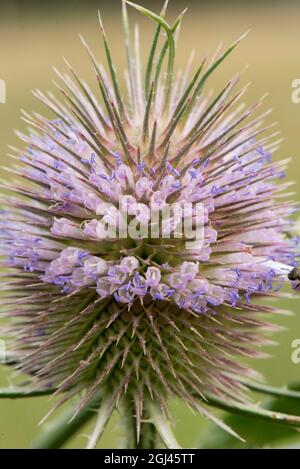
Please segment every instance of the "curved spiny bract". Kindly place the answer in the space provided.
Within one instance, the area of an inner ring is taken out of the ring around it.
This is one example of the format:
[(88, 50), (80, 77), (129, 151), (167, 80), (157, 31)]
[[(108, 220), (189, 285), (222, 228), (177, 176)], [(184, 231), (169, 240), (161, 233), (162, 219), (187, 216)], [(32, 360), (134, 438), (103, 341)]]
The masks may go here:
[[(55, 118), (48, 119), (36, 113), (23, 112), (23, 118), (30, 126), (29, 135), (17, 133), (27, 146), (24, 150), (12, 149), (17, 163), (8, 170), (14, 176), (14, 183), (3, 181), (1, 233), (3, 312), (12, 321), (5, 333), (11, 337), (15, 368), (30, 375), (34, 386), (63, 393), (63, 401), (77, 393), (80, 397), (77, 413), (100, 392), (107, 403), (88, 445), (96, 444), (113, 409), (127, 402), (135, 419), (135, 439), (139, 440), (143, 422), (160, 415), (169, 420), (168, 402), (174, 397), (182, 399), (191, 407), (220, 424), (206, 408), (207, 395), (227, 403), (248, 404), (250, 399), (242, 379), (253, 380), (259, 376), (243, 360), (266, 355), (259, 347), (273, 343), (265, 336), (277, 328), (259, 319), (259, 312), (271, 317), (278, 311), (260, 303), (265, 298), (276, 296), (286, 274), (296, 262), (294, 241), (289, 236), (295, 206), (284, 197), (288, 184), (282, 182), (286, 161), (272, 162), (272, 151), (277, 148), (276, 133), (263, 123), (267, 113), (257, 113), (262, 100), (247, 108), (236, 105), (246, 90), (233, 91), (239, 81), (236, 76), (211, 98), (204, 88), (210, 75), (237, 45), (238, 40), (208, 66), (204, 60), (193, 75), (188, 69), (182, 76), (174, 74), (175, 33), (182, 19), (181, 14), (171, 27), (164, 18), (165, 7), (161, 17), (135, 6), (158, 23), (144, 80), (141, 75), (138, 40), (132, 49), (125, 2), (123, 7), (128, 63), (126, 96), (121, 93), (106, 34), (100, 17), (100, 29), (108, 62), (108, 73), (82, 40), (95, 70), (100, 96), (95, 95), (68, 62), (66, 75), (56, 71), (59, 81), (57, 87), (62, 99), (36, 91), (35, 95), (54, 113)], [(175, 221), (169, 216), (163, 220), (170, 237), (153, 235), (150, 215), (174, 204), (180, 207), (192, 203), (191, 218), (196, 221), (195, 204), (201, 204), (203, 211), (203, 238), (190, 247), (187, 236), (175, 236), (184, 214)], [(120, 199), (143, 236), (119, 236)], [(166, 429), (161, 436), (166, 444), (177, 446)], [(159, 51), (159, 35), (164, 28), (168, 39)], [(112, 237), (103, 236), (108, 223), (116, 229)]]

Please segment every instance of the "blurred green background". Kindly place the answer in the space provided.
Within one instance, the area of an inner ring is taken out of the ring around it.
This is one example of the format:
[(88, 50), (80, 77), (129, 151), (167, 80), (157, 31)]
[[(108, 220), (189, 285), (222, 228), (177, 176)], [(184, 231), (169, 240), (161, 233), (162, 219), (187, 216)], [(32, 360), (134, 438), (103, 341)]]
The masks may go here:
[[(226, 46), (250, 28), (251, 32), (221, 67), (209, 83), (215, 91), (237, 72), (249, 63), (249, 68), (243, 73), (242, 83), (253, 82), (246, 96), (248, 104), (269, 91), (266, 106), (274, 108), (272, 116), (279, 124), (284, 140), (274, 158), (293, 157), (287, 176), (296, 182), (296, 189), (299, 196), (300, 180), (300, 153), (299, 144), (300, 122), (300, 105), (293, 104), (291, 99), (292, 81), (300, 77), (300, 3), (284, 1), (211, 1), (171, 0), (169, 14), (170, 21), (185, 7), (189, 7), (183, 23), (177, 61), (178, 67), (184, 67), (190, 51), (195, 48), (196, 54), (195, 65), (207, 54), (213, 54), (221, 40)], [(104, 59), (97, 22), (97, 9), (101, 9), (111, 44), (118, 70), (122, 71), (125, 63), (121, 19), (120, 0), (92, 1), (75, 0), (65, 2), (53, 1), (46, 7), (39, 2), (15, 1), (0, 2), (0, 79), (5, 80), (7, 88), (7, 104), (0, 104), (0, 152), (2, 164), (7, 164), (7, 143), (16, 144), (17, 140), (13, 132), (13, 128), (24, 129), (24, 125), (20, 119), (20, 108), (46, 112), (31, 94), (31, 89), (54, 90), (52, 65), (64, 70), (62, 56), (66, 56), (86, 80), (95, 85), (95, 79), (91, 66), (78, 37), (78, 33), (82, 33), (100, 59)], [(0, 448), (16, 448), (27, 447), (39, 430), (37, 424), (54, 402), (46, 398), (36, 398), (30, 400), (0, 401)], [(257, 363), (256, 367), (264, 373), (270, 383), (279, 385), (300, 379), (300, 366), (291, 362), (291, 341), (300, 337), (300, 324), (299, 305), (298, 301), (284, 300), (279, 306), (293, 310), (294, 315), (275, 318), (288, 329), (277, 335), (278, 346), (269, 350), (273, 358)], [(179, 440), (184, 446), (195, 445), (203, 423), (199, 416), (193, 416), (182, 404), (174, 403), (174, 412), (177, 423), (176, 432)], [(132, 11), (131, 20), (138, 20), (141, 27), (141, 49), (144, 54), (148, 51), (153, 25), (150, 21)], [(102, 443), (102, 447), (114, 447), (121, 433), (117, 417), (109, 426)], [(86, 427), (67, 447), (81, 447), (86, 444)], [(139, 0), (140, 4), (159, 12), (162, 1)], [(10, 384), (9, 372), (1, 367), (0, 372), (0, 388)]]

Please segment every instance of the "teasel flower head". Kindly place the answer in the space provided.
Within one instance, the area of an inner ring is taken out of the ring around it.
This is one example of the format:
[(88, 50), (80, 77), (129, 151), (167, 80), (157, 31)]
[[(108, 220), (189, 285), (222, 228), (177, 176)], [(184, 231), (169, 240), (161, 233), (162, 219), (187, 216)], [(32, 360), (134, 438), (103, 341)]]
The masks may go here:
[[(133, 48), (126, 7), (123, 1), (123, 15), (128, 66), (126, 73), (127, 91), (122, 94), (101, 17), (100, 28), (108, 64), (107, 71), (101, 66), (83, 39), (83, 44), (93, 64), (99, 92), (97, 97), (67, 62), (68, 74), (57, 72), (60, 82), (57, 86), (63, 99), (38, 91), (34, 94), (55, 114), (49, 119), (35, 113), (22, 115), (31, 128), (28, 136), (17, 132), (27, 148), (13, 151), (18, 164), (8, 169), (15, 177), (14, 182), (2, 182), (1, 251), (5, 270), (2, 275), (5, 298), (1, 315), (11, 319), (5, 334), (9, 335), (16, 369), (30, 376), (32, 390), (46, 389), (61, 396), (60, 403), (79, 395), (73, 418), (97, 398), (98, 419), (88, 445), (95, 446), (111, 413), (118, 407), (132, 422), (132, 445), (151, 446), (155, 426), (166, 446), (177, 446), (167, 422), (170, 418), (168, 404), (172, 398), (180, 398), (191, 407), (230, 431), (207, 407), (252, 408), (246, 383), (259, 378), (243, 359), (265, 356), (261, 347), (272, 343), (267, 335), (276, 328), (258, 317), (261, 312), (270, 317), (279, 311), (261, 301), (276, 296), (289, 271), (297, 265), (295, 241), (289, 237), (295, 205), (286, 200), (285, 190), (289, 184), (282, 181), (286, 161), (272, 162), (272, 153), (277, 147), (276, 134), (263, 124), (266, 113), (258, 113), (262, 100), (247, 108), (237, 104), (247, 88), (234, 92), (239, 76), (234, 77), (212, 98), (206, 91), (206, 83), (212, 73), (238, 44), (239, 40), (208, 64), (204, 60), (193, 74), (188, 65), (183, 74), (176, 74), (174, 68), (176, 36), (183, 14), (171, 25), (165, 20), (166, 4), (159, 16), (137, 5), (130, 4), (157, 23), (144, 78), (139, 54), (139, 41), (137, 29)], [(196, 205), (202, 204), (202, 238), (190, 244), (185, 236), (175, 236), (183, 215), (164, 217), (163, 226), (171, 236), (153, 235), (151, 215), (173, 204), (181, 208), (190, 203), (191, 224), (197, 222)], [(120, 221), (124, 221), (120, 201), (140, 236), (120, 235)], [(112, 236), (105, 236), (108, 224), (114, 231)], [(166, 42), (160, 45), (162, 31), (166, 32)]]

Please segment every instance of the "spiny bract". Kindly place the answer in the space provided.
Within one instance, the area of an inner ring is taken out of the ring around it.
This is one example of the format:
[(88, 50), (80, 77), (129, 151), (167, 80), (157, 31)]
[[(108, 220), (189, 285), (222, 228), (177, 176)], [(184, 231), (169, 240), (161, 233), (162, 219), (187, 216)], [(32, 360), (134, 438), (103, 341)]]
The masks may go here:
[[(51, 94), (34, 93), (55, 113), (55, 119), (23, 113), (31, 128), (29, 136), (18, 134), (27, 145), (26, 151), (14, 150), (22, 164), (10, 170), (17, 178), (15, 183), (1, 183), (8, 192), (2, 195), (1, 249), (6, 270), (2, 275), (6, 297), (3, 315), (11, 318), (10, 334), (18, 369), (32, 376), (33, 384), (65, 393), (64, 400), (75, 394), (81, 394), (79, 410), (98, 393), (110, 402), (110, 410), (126, 400), (135, 416), (138, 440), (141, 422), (149, 417), (151, 402), (167, 417), (169, 399), (176, 396), (207, 416), (214, 418), (205, 408), (206, 397), (212, 396), (227, 402), (246, 402), (248, 398), (241, 378), (257, 377), (239, 358), (262, 356), (256, 348), (271, 342), (264, 335), (273, 327), (257, 318), (258, 313), (273, 314), (276, 310), (252, 301), (258, 298), (274, 296), (281, 285), (285, 265), (295, 265), (295, 242), (287, 236), (295, 207), (284, 200), (287, 184), (281, 182), (286, 162), (271, 163), (271, 154), (278, 144), (262, 125), (264, 114), (249, 119), (262, 103), (246, 108), (234, 106), (246, 89), (232, 93), (239, 76), (231, 80), (212, 100), (203, 94), (203, 88), (211, 73), (237, 45), (238, 41), (207, 66), (204, 60), (193, 76), (188, 66), (183, 74), (174, 75), (175, 38), (182, 14), (171, 27), (164, 19), (165, 6), (160, 16), (134, 5), (158, 23), (150, 52), (144, 80), (140, 63), (138, 32), (132, 49), (125, 2), (123, 8), (128, 66), (126, 71), (127, 97), (121, 93), (101, 17), (100, 26), (108, 63), (108, 74), (83, 40), (84, 45), (93, 63), (102, 99), (101, 103), (68, 63), (69, 74), (58, 74), (64, 87), (57, 85), (64, 98), (64, 104)], [(130, 215), (135, 216), (141, 227), (149, 226), (149, 207), (160, 209), (171, 203), (201, 203), (204, 208), (204, 242), (190, 249), (180, 237), (103, 238), (104, 227), (113, 220), (121, 195), (125, 201)], [(164, 29), (168, 35), (160, 50), (160, 33)]]

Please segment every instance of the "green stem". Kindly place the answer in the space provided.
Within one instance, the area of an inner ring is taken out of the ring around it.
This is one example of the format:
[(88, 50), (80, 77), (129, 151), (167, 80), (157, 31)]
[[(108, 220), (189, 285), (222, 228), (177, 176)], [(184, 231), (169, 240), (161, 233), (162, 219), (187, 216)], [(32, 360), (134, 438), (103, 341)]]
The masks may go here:
[(141, 426), (140, 438), (139, 443), (137, 447), (140, 449), (156, 449), (157, 433), (155, 426), (150, 422), (143, 422)]
[(20, 387), (17, 387), (13, 388), (6, 388), (0, 389), (0, 399), (5, 398), (11, 399), (24, 398), (28, 398), (53, 394), (54, 390), (52, 389), (32, 389), (34, 390), (27, 389), (23, 389)]
[(137, 427), (134, 406), (130, 398), (125, 398), (122, 403), (122, 421), (125, 433), (125, 437), (123, 443), (123, 449), (156, 449), (157, 431), (153, 423), (147, 420), (148, 418), (146, 406), (144, 408), (143, 416), (143, 420), (141, 423), (139, 438), (138, 442)]
[(48, 424), (46, 428), (30, 446), (34, 449), (58, 449), (63, 445), (86, 423), (93, 417), (95, 416), (95, 409), (99, 408), (102, 399), (98, 394), (73, 418), (75, 409), (69, 409), (53, 421)]
[(233, 403), (227, 402), (223, 400), (212, 395), (206, 395), (208, 405), (217, 408), (221, 409), (233, 414), (245, 416), (252, 417), (256, 419), (278, 424), (292, 427), (296, 428), (300, 428), (300, 417), (270, 410), (257, 406), (237, 403)]
[(284, 387), (279, 388), (271, 386), (258, 383), (251, 382), (241, 378), (239, 378), (239, 381), (247, 387), (252, 390), (259, 393), (266, 394), (270, 396), (281, 397), (287, 398), (300, 399), (300, 393), (299, 391), (288, 388), (282, 388)]
[(124, 436), (122, 440), (122, 444), (121, 445), (122, 449), (137, 449), (136, 428), (136, 424), (134, 416), (133, 406), (131, 404), (130, 399), (125, 397), (122, 401), (120, 406), (121, 410), (121, 419), (123, 428)]

